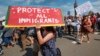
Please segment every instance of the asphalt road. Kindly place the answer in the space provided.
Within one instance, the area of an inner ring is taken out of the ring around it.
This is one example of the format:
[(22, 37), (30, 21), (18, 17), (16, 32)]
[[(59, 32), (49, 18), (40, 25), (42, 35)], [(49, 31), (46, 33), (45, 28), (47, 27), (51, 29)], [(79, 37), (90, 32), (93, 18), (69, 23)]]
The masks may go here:
[[(91, 34), (91, 37), (92, 39), (90, 43), (86, 43), (85, 41), (80, 45), (73, 43), (73, 38), (75, 37), (69, 36), (63, 36), (63, 38), (57, 38), (57, 43), (56, 41), (57, 47), (61, 48), (60, 49), (62, 54), (62, 56), (100, 56), (100, 35)], [(4, 50), (4, 54), (1, 56), (22, 56), (27, 53), (27, 51), (21, 52), (19, 51), (21, 50), (20, 46), (16, 45), (13, 47), (8, 49), (4, 47), (3, 46)], [(32, 56), (31, 53), (32, 55), (31, 48), (30, 46), (26, 47), (31, 50), (30, 51), (29, 53), (28, 51), (29, 55), (30, 56)], [(40, 52), (39, 55), (40, 56), (41, 56)]]

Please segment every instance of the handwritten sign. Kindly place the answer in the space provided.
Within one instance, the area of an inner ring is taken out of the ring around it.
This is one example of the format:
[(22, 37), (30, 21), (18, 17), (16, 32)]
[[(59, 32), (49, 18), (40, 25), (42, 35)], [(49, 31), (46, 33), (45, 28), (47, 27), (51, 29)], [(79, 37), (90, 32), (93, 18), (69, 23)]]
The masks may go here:
[(29, 27), (36, 26), (37, 23), (41, 25), (42, 26), (59, 26), (59, 25), (63, 26), (64, 24), (62, 18), (62, 14), (60, 9), (56, 8), (42, 7), (34, 7), (20, 6), (10, 6), (9, 9), (8, 17), (7, 26), (10, 27)]
[(91, 10), (92, 8), (93, 10), (93, 6), (92, 5), (89, 1), (81, 5), (76, 8), (77, 14), (80, 15), (86, 12)]

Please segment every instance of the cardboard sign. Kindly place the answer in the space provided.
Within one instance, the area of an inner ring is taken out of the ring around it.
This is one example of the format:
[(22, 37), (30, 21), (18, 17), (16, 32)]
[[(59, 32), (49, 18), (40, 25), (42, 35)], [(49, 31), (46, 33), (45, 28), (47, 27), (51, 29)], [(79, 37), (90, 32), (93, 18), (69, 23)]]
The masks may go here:
[(7, 27), (28, 27), (37, 26), (35, 25), (40, 24), (42, 26), (63, 26), (64, 24), (62, 18), (62, 14), (60, 9), (56, 8), (41, 7), (35, 7), (21, 6), (10, 6), (9, 9), (8, 17), (7, 21), (7, 25), (6, 23)]
[(93, 10), (93, 6), (92, 5), (89, 1), (81, 5), (76, 8), (77, 14), (80, 15), (86, 12), (91, 10), (92, 8)]

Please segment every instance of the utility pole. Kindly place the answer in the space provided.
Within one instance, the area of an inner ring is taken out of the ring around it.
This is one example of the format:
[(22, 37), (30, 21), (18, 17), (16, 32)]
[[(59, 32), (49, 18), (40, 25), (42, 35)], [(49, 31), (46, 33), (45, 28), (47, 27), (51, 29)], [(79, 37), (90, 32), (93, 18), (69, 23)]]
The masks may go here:
[(77, 16), (77, 13), (75, 9), (78, 5), (77, 4), (77, 0), (75, 0), (74, 3), (74, 18), (78, 17)]

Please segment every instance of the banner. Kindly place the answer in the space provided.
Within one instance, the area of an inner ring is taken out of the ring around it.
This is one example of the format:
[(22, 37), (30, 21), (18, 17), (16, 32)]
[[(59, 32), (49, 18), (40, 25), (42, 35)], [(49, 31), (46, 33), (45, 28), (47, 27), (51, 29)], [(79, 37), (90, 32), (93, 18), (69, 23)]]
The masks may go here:
[(6, 23), (7, 27), (28, 27), (37, 26), (35, 25), (40, 24), (42, 26), (64, 26), (64, 24), (62, 18), (62, 13), (60, 9), (56, 8), (42, 7), (36, 7), (22, 6), (10, 6), (8, 12), (9, 12), (8, 15), (7, 22)]
[(90, 1), (87, 2), (81, 5), (76, 8), (75, 8), (78, 15), (80, 15), (86, 12), (91, 10), (92, 8), (93, 10), (93, 7), (91, 3), (90, 2)]

